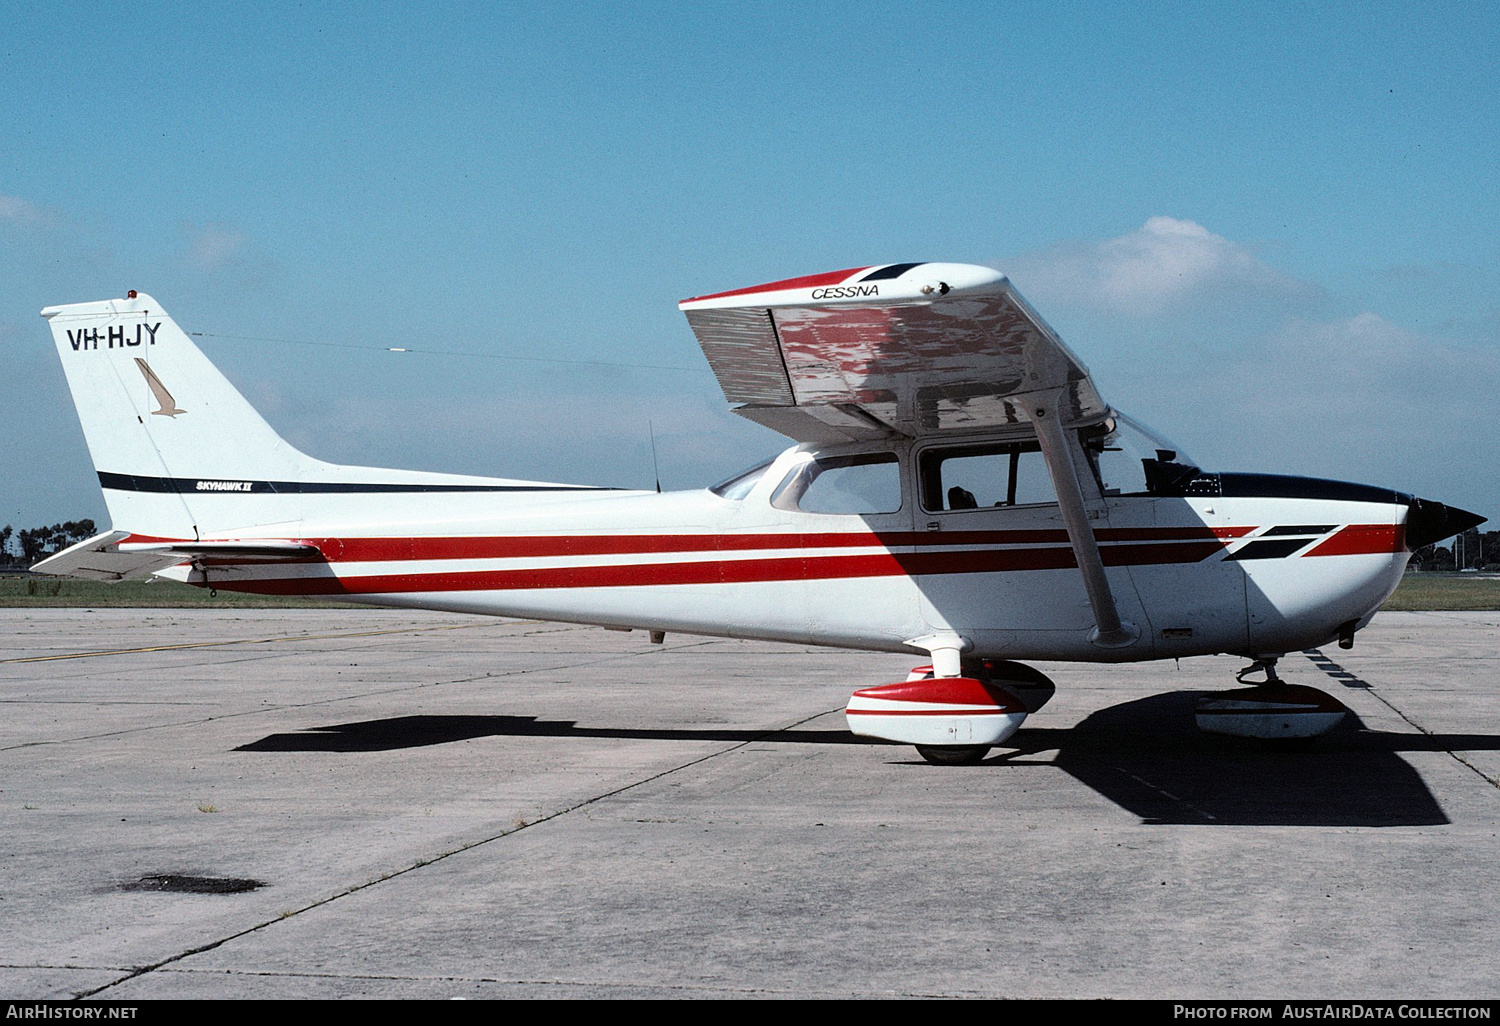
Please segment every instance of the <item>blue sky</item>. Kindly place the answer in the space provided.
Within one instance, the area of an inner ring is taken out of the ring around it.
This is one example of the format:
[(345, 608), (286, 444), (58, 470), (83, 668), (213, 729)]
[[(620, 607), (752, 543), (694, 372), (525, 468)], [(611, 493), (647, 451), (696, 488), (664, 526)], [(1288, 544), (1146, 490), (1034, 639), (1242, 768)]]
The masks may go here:
[[(20, 526), (104, 514), (91, 468), (39, 307), (149, 291), (187, 330), (288, 341), (205, 338), (202, 346), (281, 432), (310, 454), (335, 461), (638, 486), (651, 483), (648, 420), (654, 423), (665, 487), (703, 486), (784, 445), (781, 438), (731, 415), (675, 303), (681, 297), (836, 267), (925, 259), (988, 263), (1004, 269), (1088, 364), (1105, 398), (1168, 433), (1204, 466), (1368, 480), (1500, 516), (1500, 86), (1500, 9), (1492, 4), (809, 4), (38, 5), (9, 7), (0, 46), (0, 369), (8, 398), (0, 460), (0, 521)], [(387, 353), (387, 345), (465, 354)]]

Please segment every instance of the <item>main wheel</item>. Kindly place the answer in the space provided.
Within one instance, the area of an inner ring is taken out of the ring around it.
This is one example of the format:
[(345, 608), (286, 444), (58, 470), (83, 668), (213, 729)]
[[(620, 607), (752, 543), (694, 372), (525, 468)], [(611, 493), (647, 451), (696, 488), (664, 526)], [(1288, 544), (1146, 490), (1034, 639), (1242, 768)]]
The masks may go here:
[(979, 763), (989, 751), (990, 746), (981, 745), (959, 746), (920, 746), (915, 746), (918, 752), (928, 763), (936, 765), (967, 765)]

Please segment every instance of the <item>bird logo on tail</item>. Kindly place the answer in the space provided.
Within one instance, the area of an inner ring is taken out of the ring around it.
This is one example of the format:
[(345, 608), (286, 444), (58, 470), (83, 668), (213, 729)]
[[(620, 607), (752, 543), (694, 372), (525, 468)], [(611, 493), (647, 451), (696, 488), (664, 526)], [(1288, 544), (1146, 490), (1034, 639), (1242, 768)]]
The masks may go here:
[(147, 363), (142, 358), (134, 358), (160, 408), (152, 411), (152, 415), (162, 415), (175, 418), (178, 414), (188, 412), (177, 407), (174, 398)]

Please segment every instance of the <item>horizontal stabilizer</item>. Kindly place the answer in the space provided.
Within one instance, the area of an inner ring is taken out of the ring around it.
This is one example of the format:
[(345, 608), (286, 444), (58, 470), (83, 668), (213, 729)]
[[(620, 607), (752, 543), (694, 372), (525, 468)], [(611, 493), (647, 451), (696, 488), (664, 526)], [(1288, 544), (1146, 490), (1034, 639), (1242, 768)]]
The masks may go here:
[(108, 531), (76, 544), (42, 560), (31, 568), (34, 573), (108, 581), (116, 581), (148, 577), (154, 572), (182, 562), (184, 557), (159, 553), (122, 552), (117, 544), (131, 535), (125, 531)]
[(319, 560), (322, 554), (316, 545), (286, 541), (160, 541), (128, 542), (131, 534), (125, 531), (111, 531), (103, 533), (46, 558), (31, 568), (34, 573), (109, 581), (145, 578), (157, 572), (185, 562), (208, 562), (216, 565)]
[(216, 563), (231, 562), (268, 562), (297, 561), (320, 558), (322, 552), (313, 544), (271, 540), (267, 541), (200, 541), (124, 542), (117, 546), (122, 553), (172, 555), (175, 561), (210, 559)]

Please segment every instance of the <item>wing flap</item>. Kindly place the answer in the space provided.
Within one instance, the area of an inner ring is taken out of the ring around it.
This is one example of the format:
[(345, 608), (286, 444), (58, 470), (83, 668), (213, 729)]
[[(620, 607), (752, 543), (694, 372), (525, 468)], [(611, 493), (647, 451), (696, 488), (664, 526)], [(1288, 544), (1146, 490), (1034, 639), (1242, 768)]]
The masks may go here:
[(688, 311), (687, 317), (730, 402), (790, 406), (795, 402), (786, 367), (782, 359), (770, 310), (752, 307), (747, 309), (713, 309)]

